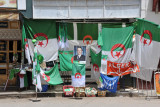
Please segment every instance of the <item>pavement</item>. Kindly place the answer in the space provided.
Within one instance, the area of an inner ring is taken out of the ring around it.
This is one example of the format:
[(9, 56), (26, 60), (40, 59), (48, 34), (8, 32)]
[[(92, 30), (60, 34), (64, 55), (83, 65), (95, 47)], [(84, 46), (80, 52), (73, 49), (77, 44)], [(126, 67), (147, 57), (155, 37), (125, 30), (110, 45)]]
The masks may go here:
[[(87, 97), (81, 98), (59, 97), (52, 97), (46, 98), (48, 97), (42, 98), (38, 98), (37, 100), (34, 98), (36, 97), (28, 98), (6, 98), (0, 99), (0, 107), (129, 107), (150, 107), (159, 106), (160, 104), (160, 99), (156, 98), (153, 98), (149, 100), (144, 99), (144, 97), (124, 97), (120, 96), (118, 97)], [(35, 102), (36, 100), (37, 102)]]

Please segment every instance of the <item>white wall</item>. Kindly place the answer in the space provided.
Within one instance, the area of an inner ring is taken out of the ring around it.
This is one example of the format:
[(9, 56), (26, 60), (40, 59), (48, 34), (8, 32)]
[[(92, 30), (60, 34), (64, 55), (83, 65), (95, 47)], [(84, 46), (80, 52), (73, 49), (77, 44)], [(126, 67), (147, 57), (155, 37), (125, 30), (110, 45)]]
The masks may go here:
[(33, 0), (33, 18), (36, 19), (100, 19), (115, 18), (135, 18), (140, 17), (140, 0)]
[(140, 0), (142, 1), (141, 8), (141, 18), (143, 18), (147, 20), (151, 21), (157, 24), (160, 24), (160, 12), (158, 13), (153, 12), (152, 10), (153, 0)]

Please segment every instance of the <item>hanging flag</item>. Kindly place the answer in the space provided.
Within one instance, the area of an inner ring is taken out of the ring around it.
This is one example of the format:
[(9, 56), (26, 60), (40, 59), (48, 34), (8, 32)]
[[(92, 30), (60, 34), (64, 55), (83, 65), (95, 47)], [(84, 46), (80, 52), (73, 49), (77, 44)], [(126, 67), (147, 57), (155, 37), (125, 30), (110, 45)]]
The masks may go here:
[(26, 49), (25, 50), (25, 54), (26, 58), (27, 59), (29, 64), (31, 64), (32, 63), (30, 55), (29, 49), (28, 45), (29, 47), (28, 42), (26, 36), (24, 25), (23, 24), (22, 31), (22, 48)]
[(63, 82), (59, 73), (58, 64), (54, 64), (56, 65), (53, 67), (48, 71), (46, 71), (41, 68), (40, 67), (41, 73), (40, 71), (41, 75), (46, 82), (48, 82), (48, 84), (53, 85), (55, 85), (63, 83)]
[(72, 86), (75, 87), (85, 87), (85, 72), (86, 74), (85, 69), (85, 65), (83, 64), (79, 64), (79, 63), (74, 61), (73, 63), (72, 70), (72, 77), (71, 75), (72, 79)]
[(117, 63), (109, 61), (107, 61), (107, 75), (109, 75), (120, 76), (129, 74), (133, 73), (140, 72), (139, 68), (137, 64), (134, 65), (132, 62), (124, 63)]
[(60, 71), (72, 71), (73, 59), (74, 59), (73, 56), (73, 51), (59, 51), (59, 55), (60, 65)]
[(117, 89), (118, 79), (119, 81), (119, 76), (113, 77), (109, 77), (103, 74), (100, 74), (101, 87), (98, 89), (103, 90), (107, 90), (113, 93), (116, 93)]
[(97, 81), (99, 79), (100, 75), (101, 59), (101, 53), (100, 51), (97, 55), (96, 53), (91, 50), (93, 49), (90, 49), (91, 61), (91, 78)]
[(28, 85), (27, 74), (22, 74), (18, 73), (20, 81), (20, 88), (28, 87)]
[(132, 26), (128, 26), (130, 27), (114, 28), (102, 28), (102, 32), (99, 35), (98, 41), (98, 45), (101, 45), (102, 52), (101, 67), (101, 73), (106, 74), (107, 74), (107, 61), (110, 61), (118, 63), (126, 63), (130, 62), (131, 50), (132, 46), (132, 42), (134, 27)]
[(142, 19), (138, 19), (137, 24), (136, 30), (135, 41), (133, 48), (132, 60), (135, 60), (139, 66), (140, 67), (145, 69), (156, 70), (158, 66), (160, 55), (160, 49), (157, 47), (160, 47), (160, 28), (157, 27), (159, 26), (153, 23)]
[(67, 26), (67, 24), (65, 23), (59, 23), (59, 31), (58, 42), (59, 50), (67, 50), (65, 49), (69, 48), (68, 41)]
[(98, 31), (98, 24), (84, 23), (73, 23), (74, 34), (74, 38), (73, 38), (68, 41), (69, 47), (68, 51), (69, 50), (74, 50), (74, 46), (76, 45), (76, 46), (80, 45), (78, 46), (86, 46), (86, 67), (90, 66), (90, 57), (89, 59), (90, 53), (90, 48), (93, 47), (97, 47)]
[(42, 87), (40, 75), (40, 67), (39, 60), (37, 58), (37, 44), (34, 48), (34, 54), (33, 59), (33, 63), (32, 76), (32, 82), (35, 86), (36, 84), (37, 89), (39, 89), (40, 93), (42, 91)]
[(152, 80), (152, 78), (153, 70), (151, 70), (143, 68), (140, 67), (139, 70), (140, 68), (140, 72), (133, 73), (129, 76), (141, 79), (147, 81), (151, 82)]
[[(28, 44), (29, 50), (32, 58), (33, 60), (34, 52), (34, 46), (32, 42), (32, 39), (36, 39), (37, 41), (37, 50), (38, 54), (39, 54), (43, 55), (45, 63), (46, 62), (56, 60), (58, 56), (58, 46), (56, 32), (56, 22), (52, 20), (36, 20), (28, 19), (24, 19), (24, 25), (26, 36), (27, 42), (28, 40)], [(23, 36), (25, 35), (21, 35)], [(23, 38), (25, 37), (21, 37)]]

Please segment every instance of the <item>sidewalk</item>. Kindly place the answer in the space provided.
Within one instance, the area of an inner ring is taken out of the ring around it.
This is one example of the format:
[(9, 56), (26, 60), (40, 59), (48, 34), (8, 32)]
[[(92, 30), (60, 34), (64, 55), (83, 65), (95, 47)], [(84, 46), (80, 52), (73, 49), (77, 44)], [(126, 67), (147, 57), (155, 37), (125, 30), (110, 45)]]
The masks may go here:
[[(124, 89), (126, 90), (120, 89), (122, 90), (119, 90), (115, 93), (111, 93), (107, 91), (106, 96), (107, 97), (144, 97), (149, 96), (146, 98), (153, 97), (158, 98), (158, 96), (156, 96), (156, 94), (155, 90), (139, 90), (139, 91), (136, 89)], [(1, 90), (0, 94), (0, 98), (4, 97), (7, 98), (11, 97), (26, 98), (35, 97), (36, 95), (36, 93), (34, 89), (30, 90), (18, 91), (4, 91), (2, 92)], [(61, 86), (57, 87), (52, 88), (54, 89), (50, 89), (46, 92), (38, 92), (38, 97), (63, 97), (63, 91)]]

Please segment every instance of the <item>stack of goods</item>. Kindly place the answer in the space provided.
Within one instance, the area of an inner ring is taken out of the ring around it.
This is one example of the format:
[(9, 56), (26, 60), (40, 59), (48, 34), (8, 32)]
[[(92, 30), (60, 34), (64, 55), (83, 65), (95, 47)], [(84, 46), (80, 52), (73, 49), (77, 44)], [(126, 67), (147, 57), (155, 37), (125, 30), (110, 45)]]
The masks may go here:
[(89, 97), (95, 97), (97, 93), (97, 90), (94, 88), (86, 87), (85, 90), (86, 96)]

